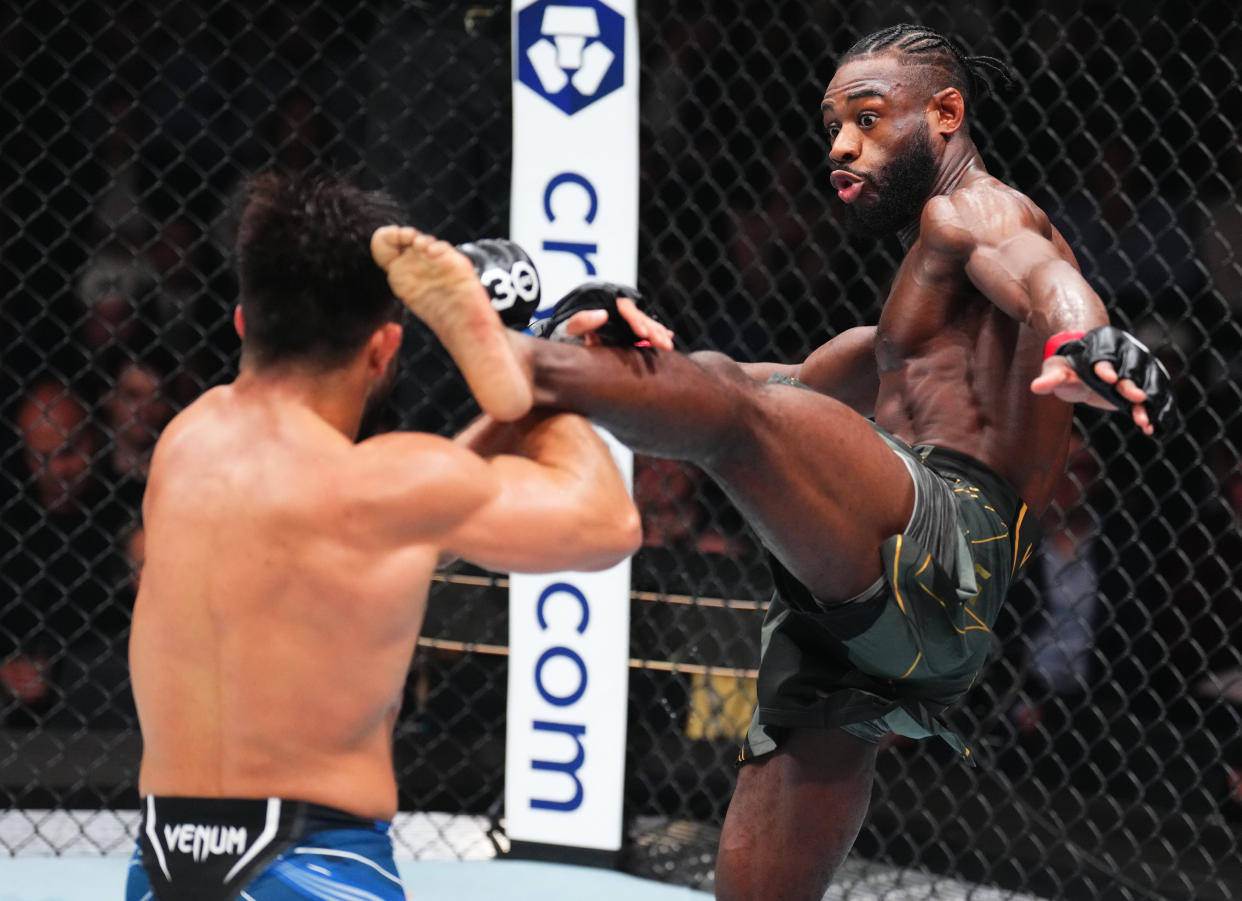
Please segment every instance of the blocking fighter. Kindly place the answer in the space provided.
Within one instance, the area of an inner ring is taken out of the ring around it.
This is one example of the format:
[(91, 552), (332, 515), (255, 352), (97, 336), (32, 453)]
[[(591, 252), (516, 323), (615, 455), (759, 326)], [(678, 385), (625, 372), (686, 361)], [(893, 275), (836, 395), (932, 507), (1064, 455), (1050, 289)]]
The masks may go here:
[[(990, 629), (1011, 582), (1030, 559), (1038, 539), (1038, 520), (1064, 465), (1074, 402), (1121, 409), (1148, 435), (1173, 416), (1167, 371), (1134, 336), (1111, 326), (1103, 302), (1082, 276), (1071, 249), (1036, 203), (989, 174), (971, 137), (973, 101), (999, 61), (967, 55), (956, 43), (924, 27), (902, 25), (868, 35), (847, 51), (821, 102), (830, 181), (854, 224), (873, 235), (899, 234), (906, 251), (876, 326), (845, 330), (797, 365), (740, 365), (721, 355), (591, 346), (513, 336), (518, 355), (534, 374), (536, 405), (585, 414), (641, 453), (695, 462), (721, 485), (768, 549), (777, 590), (764, 624), (756, 709), (741, 754), (743, 764), (719, 845), (715, 890), (720, 899), (819, 899), (861, 828), (870, 797), (878, 741), (885, 736), (941, 737), (965, 757), (971, 752), (941, 715), (967, 691), (987, 657)], [(580, 303), (554, 312), (551, 329), (571, 320)], [(609, 319), (624, 333), (626, 315)]]
[[(610, 567), (638, 547), (639, 520), (606, 447), (580, 416), (546, 412), (527, 415), (531, 390), (470, 260), (446, 244), (393, 225), (400, 213), (385, 197), (329, 180), (285, 180), (268, 174), (250, 184), (238, 233), (240, 300), (234, 317), (244, 350), (237, 380), (207, 392), (168, 424), (154, 452), (145, 499), (146, 557), (131, 630), (131, 670), (143, 740), (139, 787), (143, 806), (139, 845), (126, 887), (129, 900), (276, 901), (309, 897), (404, 899), (386, 831), (398, 804), (392, 757), (393, 729), (437, 561), (454, 554), (499, 571), (553, 571)], [(428, 319), (466, 375), (487, 412), (456, 441), (426, 434), (394, 433), (354, 442), (365, 408), (382, 397), (395, 372), (401, 303)], [(503, 245), (490, 263), (517, 266)]]

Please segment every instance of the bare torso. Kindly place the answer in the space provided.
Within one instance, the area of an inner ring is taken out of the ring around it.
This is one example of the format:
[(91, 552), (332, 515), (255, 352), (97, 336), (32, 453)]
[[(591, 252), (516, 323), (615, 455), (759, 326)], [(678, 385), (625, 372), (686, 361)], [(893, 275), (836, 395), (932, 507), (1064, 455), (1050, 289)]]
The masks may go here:
[(424, 611), (428, 583), (436, 561), (436, 549), (426, 544), (387, 542), (363, 521), (363, 509), (346, 495), (353, 443), (305, 408), (241, 394), (230, 386), (209, 391), (168, 426), (155, 455), (144, 507), (148, 552), (134, 618), (130, 648), (133, 683), (145, 745), (139, 787), (143, 794), (219, 797), (284, 797), (329, 805), (366, 817), (391, 818), (397, 801), (391, 754), (392, 729)]
[[(962, 258), (924, 230), (912, 244), (896, 276), (876, 330), (875, 348), (881, 383), (874, 413), (877, 424), (910, 444), (929, 444), (957, 450), (984, 462), (1008, 480), (1032, 509), (1042, 509), (1062, 468), (1072, 407), (1052, 397), (1032, 394), (1029, 384), (1041, 371), (1043, 344), (1035, 332), (997, 307), (970, 282)], [(992, 226), (988, 216), (1001, 216), (1016, 204), (1028, 212), (1066, 261), (1076, 266), (1071, 250), (1041, 211), (1026, 198), (991, 177), (983, 175), (963, 189), (982, 230)]]

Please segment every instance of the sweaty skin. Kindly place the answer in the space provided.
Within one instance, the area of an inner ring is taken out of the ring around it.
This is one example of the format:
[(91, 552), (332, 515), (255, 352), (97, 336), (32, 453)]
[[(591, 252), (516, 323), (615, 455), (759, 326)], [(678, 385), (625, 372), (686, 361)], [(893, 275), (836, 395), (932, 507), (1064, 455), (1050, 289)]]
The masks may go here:
[[(241, 798), (281, 797), (329, 805), (363, 817), (390, 820), (397, 806), (391, 735), (438, 558), (455, 554), (500, 571), (595, 569), (612, 565), (638, 547), (639, 520), (606, 446), (580, 417), (542, 413), (506, 425), (482, 419), (455, 442), (428, 434), (395, 433), (353, 443), (364, 406), (401, 341), (398, 325), (379, 329), (351, 364), (326, 373), (289, 367), (273, 371), (246, 362), (236, 382), (209, 391), (172, 421), (156, 447), (143, 508), (148, 544), (130, 642), (132, 676), (144, 742), (139, 788), (141, 794)], [(385, 259), (444, 281), (447, 292), (482, 294), (472, 268), (455, 254), (421, 242)], [(505, 344), (495, 315), (489, 350)], [(471, 345), (461, 341), (454, 353), (469, 354)]]

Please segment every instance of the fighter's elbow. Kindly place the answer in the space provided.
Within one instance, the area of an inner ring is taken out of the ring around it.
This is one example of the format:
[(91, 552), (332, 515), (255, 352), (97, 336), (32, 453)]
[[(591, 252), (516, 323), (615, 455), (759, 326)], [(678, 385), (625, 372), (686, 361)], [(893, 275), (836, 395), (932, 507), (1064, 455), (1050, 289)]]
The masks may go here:
[(641, 547), (643, 538), (641, 518), (637, 509), (631, 504), (627, 504), (625, 509), (618, 517), (617, 528), (617, 546), (622, 559), (631, 556)]
[(627, 502), (624, 506), (612, 509), (605, 516), (599, 517), (579, 534), (591, 536), (585, 559), (579, 568), (585, 571), (592, 571), (610, 568), (633, 555), (642, 544), (642, 532), (640, 516), (633, 505)]

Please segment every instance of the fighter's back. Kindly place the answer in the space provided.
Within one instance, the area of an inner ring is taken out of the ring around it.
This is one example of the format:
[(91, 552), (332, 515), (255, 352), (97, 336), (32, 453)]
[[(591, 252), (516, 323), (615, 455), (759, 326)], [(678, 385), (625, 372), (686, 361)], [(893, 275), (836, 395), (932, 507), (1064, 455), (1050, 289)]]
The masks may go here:
[(932, 444), (968, 453), (1005, 475), (1029, 504), (1040, 509), (1062, 463), (1072, 408), (1054, 398), (1031, 393), (1030, 384), (1041, 372), (1043, 341), (1005, 297), (982, 291), (977, 282), (1005, 281), (1006, 272), (978, 270), (995, 266), (991, 248), (1028, 242), (1045, 258), (1041, 265), (1077, 267), (1072, 252), (1041, 210), (1028, 198), (982, 172), (951, 193), (932, 198), (924, 209), (918, 234), (896, 276), (876, 331), (876, 350), (881, 379), (876, 414), (878, 424), (913, 444)]
[(436, 548), (426, 542), (398, 540), (367, 515), (366, 478), (355, 471), (358, 447), (309, 410), (229, 387), (211, 390), (170, 425), (157, 448), (144, 507), (148, 535), (147, 556), (130, 640), (134, 687), (145, 743), (140, 789), (141, 793), (228, 797), (284, 797), (317, 802), (368, 817), (390, 818), (397, 804), (390, 753), (391, 729), (423, 614), (428, 581), (436, 561)]

